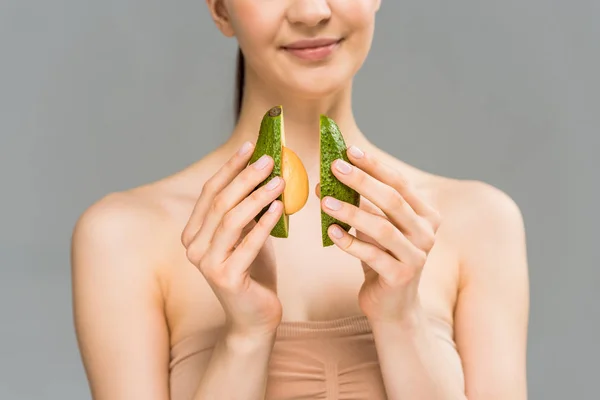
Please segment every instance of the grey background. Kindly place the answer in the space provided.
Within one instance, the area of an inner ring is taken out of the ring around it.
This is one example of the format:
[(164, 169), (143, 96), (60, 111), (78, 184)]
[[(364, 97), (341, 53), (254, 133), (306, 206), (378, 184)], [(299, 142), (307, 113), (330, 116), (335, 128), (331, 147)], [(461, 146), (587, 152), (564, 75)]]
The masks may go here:
[[(74, 338), (71, 318), (69, 243), (72, 226), (83, 209), (108, 192), (125, 189), (169, 174), (200, 158), (225, 140), (232, 125), (232, 100), (235, 42), (221, 37), (209, 18), (204, 0), (37, 1), (5, 0), (0, 2), (0, 312), (0, 399), (81, 399), (90, 398)], [(488, 181), (509, 193), (520, 205), (527, 223), (532, 297), (528, 372), (531, 399), (597, 399), (599, 344), (598, 287), (600, 280), (597, 246), (598, 161), (591, 156), (598, 146), (600, 70), (599, 1), (506, 0), (493, 2), (384, 0), (378, 19), (372, 54), (357, 78), (355, 104), (358, 121), (375, 143), (418, 167), (443, 175)]]

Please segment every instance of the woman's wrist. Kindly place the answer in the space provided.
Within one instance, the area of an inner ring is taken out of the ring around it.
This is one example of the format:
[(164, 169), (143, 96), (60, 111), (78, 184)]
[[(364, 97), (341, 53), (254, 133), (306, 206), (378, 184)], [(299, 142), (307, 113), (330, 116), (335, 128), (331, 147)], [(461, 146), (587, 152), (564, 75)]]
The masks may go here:
[(401, 335), (399, 336), (413, 334), (421, 330), (425, 324), (425, 315), (420, 307), (415, 307), (415, 308), (393, 317), (367, 317), (372, 330), (375, 336), (382, 334)]
[(276, 336), (276, 331), (272, 331), (256, 333), (246, 333), (230, 331), (227, 331), (224, 336), (224, 343), (226, 350), (235, 354), (255, 354), (272, 348), (274, 344)]

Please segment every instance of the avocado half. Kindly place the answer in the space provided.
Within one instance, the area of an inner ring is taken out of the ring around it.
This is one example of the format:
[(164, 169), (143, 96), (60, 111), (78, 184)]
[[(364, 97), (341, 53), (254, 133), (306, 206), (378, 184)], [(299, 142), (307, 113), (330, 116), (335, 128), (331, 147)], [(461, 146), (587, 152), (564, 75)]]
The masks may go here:
[[(347, 154), (347, 147), (342, 134), (335, 121), (324, 115), (320, 115), (320, 196), (321, 200), (326, 196), (332, 197), (344, 202), (357, 206), (359, 205), (360, 197), (358, 192), (339, 181), (331, 171), (331, 164), (337, 159), (342, 159), (351, 164)], [(347, 232), (350, 230), (351, 226), (344, 222), (338, 220), (327, 214), (321, 209), (321, 220), (322, 240), (323, 248), (334, 244), (327, 232), (328, 228), (333, 224), (337, 224)]]
[[(281, 105), (272, 108), (265, 113), (262, 119), (254, 152), (248, 163), (253, 163), (266, 153), (274, 159), (274, 167), (269, 176), (256, 187), (259, 188), (276, 176), (283, 178), (286, 184), (284, 191), (278, 198), (284, 204), (284, 213), (271, 231), (271, 236), (281, 238), (287, 238), (289, 234), (289, 216), (300, 210), (306, 203), (309, 193), (308, 178), (306, 170), (299, 157), (290, 149), (285, 146), (285, 134), (283, 108)], [(331, 163), (339, 158), (350, 162), (346, 154), (347, 148), (342, 134), (335, 121), (324, 115), (320, 115), (320, 130), (319, 142), (320, 146), (320, 197), (330, 196), (342, 201), (358, 206), (360, 197), (358, 193), (338, 180), (331, 171)], [(321, 231), (323, 247), (332, 246), (333, 242), (327, 234), (328, 227), (335, 223), (348, 232), (351, 226), (330, 216), (321, 210)], [(257, 222), (267, 210), (269, 206), (265, 206), (255, 218)]]
[[(275, 106), (266, 112), (262, 119), (258, 137), (253, 154), (248, 163), (253, 163), (266, 153), (274, 159), (274, 166), (269, 176), (257, 186), (257, 189), (264, 185), (277, 175), (283, 179), (286, 185), (283, 192), (278, 198), (284, 204), (284, 210), (281, 217), (271, 231), (272, 236), (280, 238), (287, 238), (289, 233), (289, 216), (300, 210), (305, 204), (308, 198), (308, 178), (307, 173), (299, 157), (290, 149), (285, 146), (285, 132), (283, 118), (283, 106)], [(257, 214), (256, 221), (268, 210), (268, 205)]]

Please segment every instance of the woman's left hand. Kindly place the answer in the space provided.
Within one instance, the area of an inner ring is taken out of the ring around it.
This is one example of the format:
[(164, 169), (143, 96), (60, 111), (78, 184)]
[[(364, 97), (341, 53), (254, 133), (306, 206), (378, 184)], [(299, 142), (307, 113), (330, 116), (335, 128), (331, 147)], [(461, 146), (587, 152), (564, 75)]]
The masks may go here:
[[(348, 149), (348, 156), (353, 165), (337, 159), (332, 165), (332, 171), (340, 181), (358, 192), (362, 197), (359, 207), (328, 197), (324, 198), (321, 205), (324, 212), (339, 220), (347, 223), (356, 229), (356, 237), (333, 225), (328, 229), (329, 236), (338, 247), (361, 260), (365, 276), (365, 281), (359, 293), (359, 303), (363, 312), (371, 322), (383, 323), (412, 321), (420, 309), (418, 289), (422, 269), (433, 246), (440, 221), (439, 212), (423, 201), (399, 171), (362, 152), (355, 147)], [(368, 204), (365, 199), (373, 204)]]

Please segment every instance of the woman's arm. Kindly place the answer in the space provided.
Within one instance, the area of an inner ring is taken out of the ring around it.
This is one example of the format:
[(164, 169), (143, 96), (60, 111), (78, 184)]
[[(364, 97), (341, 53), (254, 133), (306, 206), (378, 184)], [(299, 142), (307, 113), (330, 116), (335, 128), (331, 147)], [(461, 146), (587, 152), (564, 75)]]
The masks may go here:
[(528, 268), (524, 222), (518, 206), (503, 192), (484, 184), (478, 184), (470, 193), (471, 198), (464, 201), (475, 206), (464, 220), (463, 226), (467, 228), (461, 236), (464, 251), (461, 266), (462, 280), (455, 315), (455, 332), (457, 344), (464, 366), (467, 396), (469, 400), (527, 400), (526, 356), (529, 304)]
[(464, 370), (464, 383), (458, 366), (444, 353), (445, 349), (431, 333), (423, 313), (419, 310), (404, 323), (374, 325), (373, 330), (389, 399), (450, 400), (460, 399), (479, 400), (523, 400), (527, 398), (525, 362), (528, 304), (528, 285), (524, 230), (521, 214), (514, 202), (500, 191), (481, 183), (468, 183), (467, 198), (461, 195), (463, 203), (476, 205), (452, 219), (458, 222), (464, 256), (461, 265), (461, 284), (455, 314), (455, 335)]
[[(108, 197), (93, 206), (82, 215), (74, 230), (72, 242), (72, 264), (74, 315), (78, 342), (93, 398), (97, 400), (169, 400), (169, 335), (163, 306), (164, 302), (157, 265), (167, 265), (168, 260), (156, 251), (164, 247), (165, 240), (173, 241), (159, 234), (166, 231), (164, 221), (159, 221), (160, 210), (141, 206), (138, 201), (117, 193)], [(266, 386), (267, 368), (275, 334), (248, 336), (225, 334), (217, 344), (206, 368), (198, 372), (202, 376), (194, 399), (227, 398), (263, 399)]]
[(392, 400), (400, 399), (405, 400), (466, 400), (464, 389), (463, 376), (460, 369), (461, 365), (456, 363), (449, 352), (431, 332), (425, 314), (419, 311), (412, 317), (403, 322), (372, 324), (373, 333), (388, 398)]
[(255, 400), (264, 399), (265, 395), (268, 372), (268, 365), (275, 338), (275, 334), (252, 338), (247, 336), (241, 337), (232, 334), (224, 336), (216, 345), (209, 365), (195, 394), (194, 400), (217, 399), (242, 399)]
[(71, 257), (73, 293), (74, 321), (79, 345), (93, 400), (127, 400), (132, 399), (169, 400), (168, 370), (169, 362), (169, 336), (163, 308), (163, 300), (155, 266), (159, 263), (155, 235), (160, 231), (155, 211), (139, 205), (140, 201), (123, 194), (113, 194), (90, 207), (79, 219), (73, 231)]

